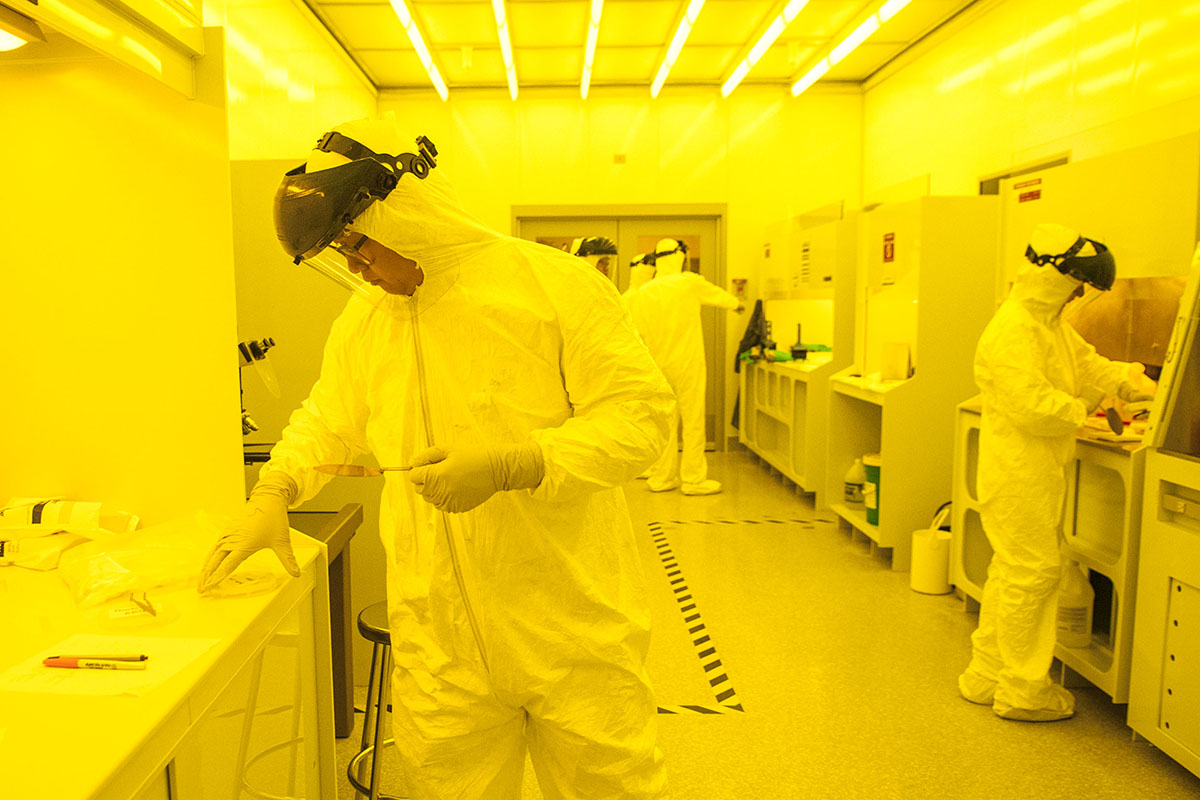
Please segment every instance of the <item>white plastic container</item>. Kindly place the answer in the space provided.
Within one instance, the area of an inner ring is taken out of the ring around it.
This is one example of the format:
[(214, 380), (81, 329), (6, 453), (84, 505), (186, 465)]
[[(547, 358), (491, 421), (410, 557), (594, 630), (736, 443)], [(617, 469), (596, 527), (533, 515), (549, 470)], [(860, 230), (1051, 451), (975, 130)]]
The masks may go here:
[(912, 535), (910, 574), (910, 588), (916, 592), (934, 595), (948, 594), (951, 590), (949, 579), (949, 558), (951, 533), (940, 529), (949, 514), (950, 506), (946, 503), (935, 517), (929, 528), (914, 531)]
[(1084, 648), (1090, 646), (1092, 629), (1095, 592), (1090, 583), (1085, 569), (1072, 560), (1064, 568), (1059, 588), (1056, 631), (1058, 643), (1068, 647)]
[(846, 474), (844, 480), (844, 493), (843, 502), (847, 507), (860, 510), (864, 509), (864, 497), (863, 492), (866, 479), (865, 469), (861, 459), (856, 459)]

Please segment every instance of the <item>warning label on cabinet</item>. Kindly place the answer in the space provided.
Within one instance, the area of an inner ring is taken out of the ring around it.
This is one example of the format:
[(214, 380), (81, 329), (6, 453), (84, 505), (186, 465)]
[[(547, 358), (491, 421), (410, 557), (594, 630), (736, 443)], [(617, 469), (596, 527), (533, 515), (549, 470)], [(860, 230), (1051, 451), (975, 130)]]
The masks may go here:
[(883, 261), (886, 263), (893, 262), (895, 255), (895, 233), (886, 233), (883, 238)]
[(1032, 191), (1020, 193), (1019, 198), (1019, 203), (1023, 203), (1038, 200), (1041, 196), (1041, 190), (1034, 190)]

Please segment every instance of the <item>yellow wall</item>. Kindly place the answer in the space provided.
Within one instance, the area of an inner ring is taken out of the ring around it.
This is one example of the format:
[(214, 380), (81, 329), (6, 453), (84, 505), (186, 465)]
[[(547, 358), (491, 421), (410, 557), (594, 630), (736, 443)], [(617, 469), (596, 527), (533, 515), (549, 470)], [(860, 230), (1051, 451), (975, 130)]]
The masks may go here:
[[(861, 114), (859, 94), (815, 91), (794, 99), (787, 90), (745, 87), (726, 100), (709, 91), (674, 90), (653, 101), (647, 94), (593, 89), (587, 102), (570, 92), (527, 91), (515, 103), (501, 93), (454, 92), (446, 103), (431, 94), (384, 93), (380, 96), (379, 112), (395, 112), (398, 121), (430, 136), (440, 149), (439, 169), (446, 169), (466, 208), (498, 231), (511, 232), (511, 206), (664, 203), (724, 203), (728, 205), (726, 278), (750, 277), (750, 298), (758, 295), (757, 276), (765, 228), (771, 223), (838, 200), (858, 205)], [(730, 364), (748, 318), (729, 317), (725, 364)], [(727, 410), (731, 411), (737, 382), (727, 379)], [(626, 154), (626, 164), (614, 164), (613, 154)]]
[(199, 71), (199, 99), (192, 102), (148, 77), (62, 40), (46, 60), (0, 59), (0, 106), (9, 116), (7, 147), (0, 149), (0, 215), (5, 233), (0, 278), (0, 360), (5, 375), (0, 401), (0, 503), (15, 495), (55, 495), (110, 502), (153, 523), (196, 509), (231, 512), (242, 499), (228, 163), (219, 41)]
[(227, 73), (230, 159), (235, 160), (294, 158), (302, 161), (320, 134), (338, 122), (375, 115), (376, 92), (345, 55), (334, 49), (333, 40), (299, 0), (227, 0), (205, 5), (205, 24), (224, 26), (227, 45)]
[(864, 99), (863, 202), (869, 202), (887, 188), (928, 173), (933, 194), (975, 194), (980, 179), (1066, 151), (1074, 161), (1175, 136), (1200, 128), (1200, 3), (1195, 0), (1011, 0), (997, 4), (899, 70), (869, 88)]

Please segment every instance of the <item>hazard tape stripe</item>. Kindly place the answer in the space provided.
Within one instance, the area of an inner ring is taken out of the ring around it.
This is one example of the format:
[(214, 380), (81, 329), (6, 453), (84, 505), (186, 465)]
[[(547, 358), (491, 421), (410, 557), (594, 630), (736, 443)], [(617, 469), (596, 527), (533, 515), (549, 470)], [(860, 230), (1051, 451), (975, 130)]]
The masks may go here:
[[(652, 522), (648, 526), (656, 549), (662, 562), (672, 591), (710, 686), (714, 693), (714, 705), (694, 705), (658, 706), (658, 714), (699, 714), (710, 715), (744, 711), (721, 660), (716, 655), (716, 650), (690, 590), (660, 523)], [(722, 523), (738, 524), (735, 520)], [(698, 521), (708, 525), (712, 521)]]

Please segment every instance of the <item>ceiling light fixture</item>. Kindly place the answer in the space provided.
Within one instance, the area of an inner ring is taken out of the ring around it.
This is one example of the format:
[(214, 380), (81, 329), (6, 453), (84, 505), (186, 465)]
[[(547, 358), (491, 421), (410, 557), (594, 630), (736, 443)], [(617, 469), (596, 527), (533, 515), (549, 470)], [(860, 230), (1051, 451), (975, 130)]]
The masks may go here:
[(841, 61), (902, 9), (909, 4), (912, 0), (886, 0), (855, 27), (851, 33), (844, 38), (825, 55), (820, 58), (801, 78), (794, 83), (791, 89), (793, 96), (797, 96), (807, 89), (828, 72), (831, 67)]
[(781, 11), (775, 17), (746, 56), (738, 65), (721, 87), (722, 96), (727, 97), (736, 88), (762, 56), (778, 38), (790, 23), (807, 4), (810, 0), (788, 0)]
[(29, 43), (36, 41), (45, 41), (45, 38), (36, 22), (29, 18), (10, 9), (6, 6), (0, 5), (0, 51), (10, 51)]
[(430, 79), (438, 93), (443, 100), (448, 99), (448, 90), (437, 68), (407, 5), (405, 0), (389, 0), (389, 1)]
[(586, 99), (588, 94), (600, 20), (603, 8), (603, 0), (592, 0), (587, 42), (585, 52), (584, 66), (581, 81), (581, 98)]
[(704, 4), (704, 0), (690, 0), (679, 22), (665, 56), (658, 70), (651, 87), (651, 97), (656, 98), (667, 76), (674, 64)]
[(492, 0), (493, 7), (504, 64), (511, 98), (516, 101), (518, 88), (504, 0)]

